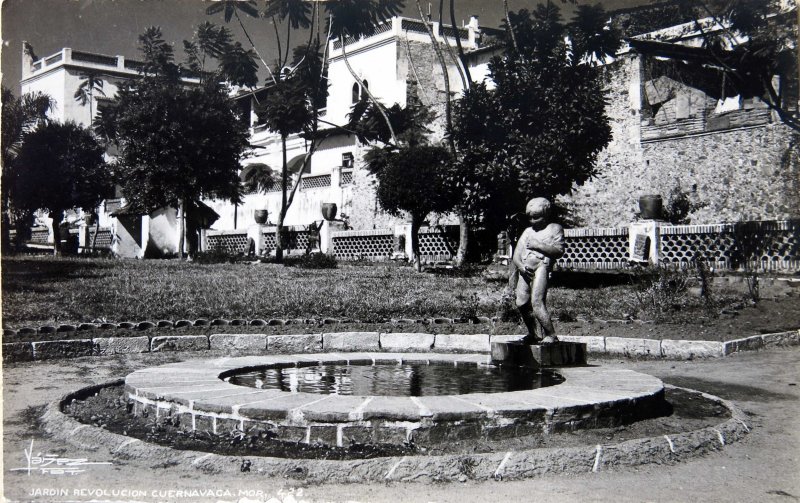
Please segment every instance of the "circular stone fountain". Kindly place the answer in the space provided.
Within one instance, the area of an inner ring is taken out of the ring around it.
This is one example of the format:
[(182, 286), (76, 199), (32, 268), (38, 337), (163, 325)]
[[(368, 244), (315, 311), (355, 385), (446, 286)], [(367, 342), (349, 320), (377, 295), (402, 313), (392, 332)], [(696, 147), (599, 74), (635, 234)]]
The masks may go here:
[(288, 391), (241, 386), (229, 383), (230, 376), (254, 370), (333, 365), (353, 366), (446, 365), (456, 369), (491, 365), (490, 357), (483, 354), (326, 353), (319, 354), (255, 356), (186, 361), (140, 370), (125, 377), (125, 389), (137, 414), (177, 417), (182, 425), (191, 425), (191, 429), (220, 433), (236, 430), (244, 431), (255, 426), (273, 431), (277, 439), (343, 447), (352, 443), (413, 443), (420, 446), (433, 446), (444, 442), (474, 438), (497, 439), (525, 435), (539, 435), (566, 430), (613, 426), (657, 415), (664, 401), (664, 385), (658, 378), (628, 370), (613, 370), (590, 366), (559, 368), (551, 386), (502, 392), (411, 396), (390, 396), (374, 394), (324, 394), (292, 391), (291, 382)]

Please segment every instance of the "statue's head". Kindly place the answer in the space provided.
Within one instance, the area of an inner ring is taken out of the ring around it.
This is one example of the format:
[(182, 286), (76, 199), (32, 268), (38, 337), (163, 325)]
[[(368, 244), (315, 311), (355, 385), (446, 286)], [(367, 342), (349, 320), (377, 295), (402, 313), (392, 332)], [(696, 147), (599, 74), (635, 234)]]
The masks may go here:
[(529, 219), (531, 226), (536, 227), (540, 227), (547, 222), (551, 207), (550, 201), (544, 198), (533, 198), (526, 204), (526, 213)]

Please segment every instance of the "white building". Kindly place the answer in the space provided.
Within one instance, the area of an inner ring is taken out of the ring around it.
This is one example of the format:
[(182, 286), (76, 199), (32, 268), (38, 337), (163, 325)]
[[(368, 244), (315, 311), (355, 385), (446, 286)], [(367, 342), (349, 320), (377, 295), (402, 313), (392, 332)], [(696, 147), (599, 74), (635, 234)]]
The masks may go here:
[[(344, 61), (345, 51), (350, 66), (377, 99), (389, 107), (396, 103), (405, 106), (410, 86), (416, 86), (418, 94), (425, 104), (441, 108), (445, 96), (443, 74), (424, 24), (419, 20), (396, 17), (378, 27), (374, 35), (358, 40), (348, 40), (344, 50), (339, 39), (328, 43), (328, 92), (327, 107), (323, 112), (321, 129), (334, 129), (330, 124), (345, 125), (351, 107), (360, 95), (360, 90)], [(362, 149), (353, 135), (332, 133), (319, 143), (285, 221), (285, 225), (302, 226), (321, 220), (321, 204), (336, 203), (340, 216), (346, 213), (352, 226), (358, 230), (395, 225), (396, 220), (380, 212), (375, 197), (374, 180), (359, 168)], [(53, 118), (61, 121), (72, 120), (85, 126), (91, 123), (90, 113), (97, 115), (98, 102), (114, 98), (121, 81), (138, 77), (139, 62), (120, 56), (108, 56), (65, 48), (57, 53), (35, 60), (31, 50), (23, 50), (21, 93), (41, 91), (54, 98)], [(116, 253), (126, 256), (143, 256), (148, 248), (155, 254), (176, 252), (178, 240), (175, 210), (167, 209), (142, 218), (140, 230), (136, 225), (134, 236), (122, 236), (128, 245), (117, 246)], [(249, 194), (242, 205), (234, 205), (226, 201), (205, 201), (221, 216), (212, 229), (219, 230), (246, 229), (252, 225), (255, 210), (267, 209), (272, 223), (276, 223), (281, 204), (281, 192), (277, 190), (266, 194)], [(255, 113), (251, 112), (251, 149), (242, 157), (243, 173), (251, 164), (264, 163), (280, 173), (282, 157), (280, 136), (259, 123)], [(468, 56), (473, 80), (482, 80), (487, 74), (490, 51), (480, 49), (483, 31), (474, 16), (467, 25), (458, 29), (462, 45)], [(100, 210), (100, 226), (111, 227), (117, 240), (126, 232), (110, 214), (124, 205), (121, 197), (105, 201)], [(91, 106), (80, 104), (73, 96), (87, 76), (91, 74), (102, 81), (102, 91), (95, 90)], [(289, 165), (296, 172), (309, 146), (306, 140), (295, 134), (287, 141)], [(433, 22), (429, 25), (440, 43), (448, 43), (456, 55), (454, 28)], [(455, 60), (447, 51), (451, 98), (464, 90)], [(270, 91), (267, 87), (236, 96), (252, 111), (257, 97)]]

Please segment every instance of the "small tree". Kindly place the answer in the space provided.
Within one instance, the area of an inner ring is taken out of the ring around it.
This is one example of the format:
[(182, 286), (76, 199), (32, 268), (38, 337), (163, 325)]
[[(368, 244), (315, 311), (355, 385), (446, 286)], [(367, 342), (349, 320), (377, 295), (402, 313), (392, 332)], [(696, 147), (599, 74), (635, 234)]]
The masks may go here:
[(455, 193), (446, 175), (451, 159), (448, 148), (436, 145), (404, 145), (398, 149), (390, 150), (379, 148), (371, 149), (365, 157), (369, 171), (377, 176), (378, 181), (377, 198), (382, 208), (392, 215), (399, 216), (404, 210), (411, 216), (411, 237), (412, 259), (417, 270), (421, 270), (418, 232), (425, 218), (432, 212), (446, 212), (452, 210), (455, 202)]
[(61, 255), (59, 226), (66, 210), (80, 208), (86, 211), (93, 211), (113, 188), (111, 176), (103, 158), (104, 151), (90, 131), (72, 122), (63, 124), (51, 123), (40, 127), (25, 138), (14, 166), (12, 178), (13, 204), (17, 207), (29, 210), (46, 209), (53, 220), (54, 254)]
[[(417, 270), (421, 270), (418, 232), (425, 218), (432, 212), (441, 213), (451, 211), (459, 199), (456, 190), (451, 181), (452, 157), (450, 149), (446, 146), (430, 144), (427, 136), (429, 131), (426, 127), (433, 115), (412, 95), (406, 108), (396, 106), (389, 109), (395, 124), (399, 125), (397, 136), (400, 146), (373, 147), (365, 155), (367, 169), (376, 176), (379, 182), (376, 195), (382, 208), (390, 214), (398, 216), (405, 210), (411, 218), (411, 236), (412, 260)], [(378, 113), (370, 105), (361, 119), (367, 123), (378, 121)], [(361, 137), (365, 132), (362, 124)]]
[[(218, 83), (217, 78), (204, 74), (200, 85), (187, 85), (180, 80), (183, 69), (175, 63), (171, 47), (162, 39), (160, 29), (150, 27), (140, 38), (140, 48), (146, 58), (142, 77), (119, 90), (116, 102), (102, 116), (99, 129), (120, 147), (117, 169), (123, 193), (133, 208), (145, 213), (166, 206), (178, 207), (181, 215), (179, 253), (182, 257), (186, 222), (202, 198), (222, 198), (238, 203), (240, 194), (239, 157), (247, 145), (248, 126), (235, 112), (225, 86)], [(198, 53), (190, 54), (190, 62), (198, 62)], [(190, 239), (190, 257), (194, 252), (193, 243)]]

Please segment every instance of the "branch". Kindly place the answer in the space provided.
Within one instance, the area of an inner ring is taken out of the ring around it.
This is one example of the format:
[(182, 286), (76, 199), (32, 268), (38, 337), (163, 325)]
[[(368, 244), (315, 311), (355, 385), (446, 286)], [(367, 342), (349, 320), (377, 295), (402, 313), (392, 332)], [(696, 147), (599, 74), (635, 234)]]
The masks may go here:
[[(417, 5), (420, 18), (428, 33), (440, 64), (443, 74), (446, 95), (445, 100), (445, 106), (446, 126), (448, 131), (452, 131), (452, 115), (450, 95), (450, 87), (448, 69), (443, 55), (430, 25), (426, 20), (419, 0), (415, 0)], [(456, 148), (452, 135), (448, 135), (447, 140), (452, 154), (456, 156)]]
[(408, 38), (408, 31), (406, 28), (404, 40), (409, 61), (411, 65), (412, 72), (419, 87), (425, 96), (421, 96), (423, 103), (426, 107), (430, 105), (430, 101), (428, 98), (427, 90), (422, 87), (420, 78), (419, 78), (413, 58), (412, 59), (410, 44)]
[(344, 36), (342, 36), (342, 51), (343, 59), (349, 71), (358, 84), (361, 90), (365, 91), (370, 100), (376, 107), (384, 119), (388, 127), (393, 145), (398, 143), (394, 129), (388, 116), (382, 104), (381, 105), (366, 86), (364, 86), (362, 79), (360, 79), (351, 66), (346, 53), (346, 41)]
[(275, 83), (275, 79), (269, 67), (262, 57), (259, 52), (244, 26), (242, 21), (237, 12), (234, 8), (234, 13), (247, 39), (250, 43), (254, 51), (266, 69), (269, 74), (274, 84)]

